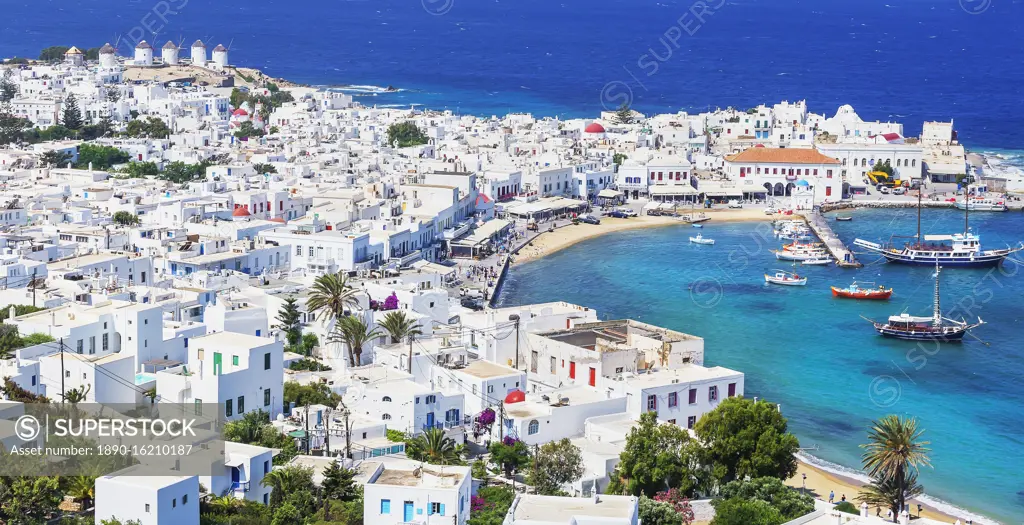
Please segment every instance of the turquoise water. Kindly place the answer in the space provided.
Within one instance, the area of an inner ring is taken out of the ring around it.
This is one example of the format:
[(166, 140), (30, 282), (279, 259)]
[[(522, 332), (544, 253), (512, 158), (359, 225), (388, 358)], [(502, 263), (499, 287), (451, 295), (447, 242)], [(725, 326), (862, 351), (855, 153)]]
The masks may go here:
[[(869, 255), (860, 256), (865, 268), (850, 271), (831, 267), (799, 267), (796, 271), (810, 278), (806, 288), (765, 286), (763, 272), (773, 268), (793, 269), (777, 261), (769, 250), (779, 247), (767, 223), (707, 224), (703, 235), (716, 239), (717, 246), (696, 246), (686, 243), (694, 229), (680, 226), (614, 233), (592, 240), (512, 270), (499, 302), (506, 305), (562, 300), (596, 308), (603, 319), (628, 317), (705, 337), (707, 364), (730, 367), (746, 373), (746, 394), (780, 402), (793, 430), (813, 456), (847, 467), (860, 466), (860, 448), (871, 420), (890, 413), (918, 416), (931, 443), (933, 468), (924, 470), (920, 478), (929, 495), (1010, 523), (1024, 514), (1024, 395), (1020, 386), (1024, 368), (1020, 298), (1024, 292), (1024, 272), (1012, 261), (997, 269), (943, 271), (943, 312), (948, 316), (982, 317), (988, 323), (975, 331), (979, 339), (936, 347), (879, 338), (862, 316), (879, 319), (906, 309), (915, 314), (930, 316), (933, 290), (932, 269), (882, 264)], [(914, 234), (917, 216), (914, 210), (855, 210), (853, 222), (834, 223), (835, 232), (848, 242), (857, 237), (883, 241), (892, 233)], [(1024, 241), (1024, 215), (1012, 213), (974, 215), (971, 222), (987, 248)], [(855, 279), (895, 288), (891, 302), (875, 303), (832, 299), (828, 286), (848, 284)], [(951, 210), (924, 210), (923, 221), (925, 233), (953, 233), (963, 228), (963, 216)]]
[(144, 372), (140, 372), (135, 375), (135, 385), (142, 385), (156, 380), (155, 374), (151, 373)]

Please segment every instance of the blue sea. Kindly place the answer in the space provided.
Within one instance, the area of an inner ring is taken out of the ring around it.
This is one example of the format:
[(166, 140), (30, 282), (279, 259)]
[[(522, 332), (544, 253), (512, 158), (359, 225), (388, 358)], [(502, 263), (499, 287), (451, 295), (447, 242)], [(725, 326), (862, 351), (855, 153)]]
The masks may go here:
[[(1024, 313), (1019, 302), (1024, 293), (1024, 266), (1011, 261), (996, 269), (951, 269), (941, 272), (942, 310), (949, 317), (982, 318), (987, 322), (962, 344), (920, 345), (878, 337), (865, 318), (880, 319), (905, 311), (917, 315), (931, 316), (935, 269), (886, 264), (869, 255), (861, 256), (862, 270), (845, 270), (833, 267), (792, 267), (776, 260), (770, 250), (779, 248), (768, 223), (712, 224), (703, 229), (704, 236), (716, 239), (716, 246), (695, 246), (685, 241), (694, 229), (678, 226), (607, 234), (513, 269), (499, 299), (502, 305), (562, 300), (595, 308), (603, 318), (632, 318), (705, 337), (706, 363), (734, 368), (746, 373), (746, 394), (778, 402), (808, 455), (845, 467), (860, 467), (860, 445), (872, 420), (890, 413), (918, 416), (931, 444), (933, 467), (922, 471), (921, 481), (929, 495), (1013, 524), (1024, 514), (1024, 396), (1020, 379), (1024, 373)], [(853, 211), (854, 221), (835, 223), (835, 232), (849, 244), (855, 237), (884, 241), (892, 234), (914, 235), (917, 217), (915, 210)], [(973, 215), (971, 225), (987, 247), (1014, 245), (1023, 239), (1024, 216), (1015, 213)], [(832, 299), (829, 285), (845, 286), (855, 280), (895, 288), (890, 302), (866, 302)], [(954, 233), (963, 229), (963, 215), (949, 210), (924, 210), (922, 223), (925, 233)], [(796, 271), (810, 279), (805, 288), (766, 286), (762, 273), (775, 268)]]
[[(362, 104), (388, 106), (422, 105), (479, 116), (528, 111), (538, 116), (592, 117), (627, 100), (644, 113), (705, 110), (806, 99), (811, 111), (831, 115), (842, 104), (852, 104), (864, 120), (899, 120), (908, 136), (919, 134), (923, 120), (954, 120), (963, 144), (992, 154), (1004, 170), (1024, 166), (1023, 96), (1024, 0), (263, 0), (89, 0), (0, 0), (0, 56), (35, 56), (47, 45), (77, 45), (83, 49), (113, 42), (125, 56), (143, 37), (158, 47), (167, 41), (229, 46), (231, 63), (311, 85), (348, 86)], [(947, 297), (977, 296), (979, 285), (992, 293), (979, 312), (989, 323), (977, 332), (990, 346), (973, 340), (921, 358), (902, 343), (877, 340), (859, 314), (880, 317), (904, 307), (927, 313), (930, 305), (930, 270), (873, 265), (856, 272), (812, 268), (812, 285), (800, 290), (764, 289), (759, 276), (774, 261), (752, 225), (711, 225), (705, 233), (720, 240), (712, 250), (697, 250), (678, 241), (688, 233), (675, 228), (611, 235), (516, 269), (505, 293), (506, 302), (565, 300), (591, 305), (614, 317), (633, 317), (706, 336), (709, 361), (746, 371), (749, 392), (779, 401), (805, 445), (820, 447), (812, 454), (845, 466), (857, 466), (864, 426), (872, 418), (893, 411), (921, 416), (934, 444), (935, 468), (922, 475), (929, 492), (1010, 522), (1024, 516), (1022, 376), (1024, 372), (1024, 346), (1018, 338), (1024, 277), (960, 271), (945, 274)], [(897, 288), (896, 300), (883, 306), (832, 301), (826, 285), (855, 279), (882, 281)], [(875, 236), (912, 229), (913, 217), (864, 211), (852, 223), (836, 225), (842, 236)], [(1021, 218), (979, 216), (976, 221), (989, 244), (1020, 241)], [(932, 211), (926, 215), (936, 229), (956, 230), (960, 219)]]

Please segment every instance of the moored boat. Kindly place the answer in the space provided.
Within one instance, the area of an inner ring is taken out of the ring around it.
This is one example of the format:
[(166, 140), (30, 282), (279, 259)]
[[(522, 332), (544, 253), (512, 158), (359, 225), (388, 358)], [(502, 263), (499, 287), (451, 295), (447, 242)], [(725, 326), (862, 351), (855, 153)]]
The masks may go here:
[(955, 206), (959, 209), (973, 211), (985, 211), (1004, 212), (1009, 210), (1004, 201), (986, 198), (979, 198), (975, 197), (956, 201)]
[(984, 324), (983, 320), (979, 317), (976, 323), (969, 323), (962, 319), (958, 320), (946, 318), (941, 315), (940, 304), (939, 277), (941, 268), (937, 266), (935, 276), (935, 286), (933, 312), (932, 317), (914, 316), (904, 312), (898, 315), (890, 316), (885, 323), (869, 320), (880, 335), (888, 337), (906, 340), (923, 340), (949, 342), (960, 342), (970, 330)]
[(803, 286), (807, 284), (807, 278), (794, 273), (789, 272), (782, 270), (773, 270), (774, 274), (764, 274), (765, 281), (769, 284), (774, 284), (788, 286)]
[(832, 296), (839, 298), (844, 298), (866, 300), (887, 300), (892, 296), (893, 292), (892, 288), (886, 288), (882, 285), (877, 288), (862, 288), (855, 282), (846, 288), (838, 288), (835, 286), (831, 286)]
[(834, 220), (842, 222), (852, 221), (853, 217), (851, 216), (836, 216)]
[(816, 266), (821, 266), (830, 264), (833, 262), (832, 257), (826, 256), (808, 259), (801, 261), (801, 265)]

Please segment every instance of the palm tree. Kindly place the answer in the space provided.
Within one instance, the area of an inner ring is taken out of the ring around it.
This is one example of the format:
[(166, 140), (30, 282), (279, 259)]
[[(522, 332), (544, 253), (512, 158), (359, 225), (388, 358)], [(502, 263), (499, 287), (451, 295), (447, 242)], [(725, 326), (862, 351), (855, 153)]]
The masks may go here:
[(397, 310), (387, 313), (379, 323), (379, 326), (385, 330), (391, 339), (391, 343), (397, 343), (402, 341), (411, 336), (423, 335), (418, 326), (418, 322), (406, 315), (405, 311)]
[(69, 390), (64, 394), (62, 394), (64, 402), (75, 405), (86, 400), (87, 395), (91, 390), (91, 384), (85, 386)]
[(354, 307), (358, 305), (357, 297), (358, 291), (347, 284), (347, 276), (340, 274), (326, 274), (316, 278), (306, 304), (308, 312), (316, 312), (320, 321), (326, 324), (343, 316), (346, 308)]
[(898, 520), (901, 490), (904, 499), (910, 499), (920, 495), (924, 492), (924, 488), (917, 484), (917, 474), (911, 471), (907, 471), (902, 484), (896, 482), (896, 478), (885, 478), (875, 479), (860, 492), (858, 496), (859, 500), (873, 506), (883, 506), (891, 510), (895, 519)]
[(461, 454), (454, 440), (446, 436), (444, 429), (440, 428), (431, 428), (407, 443), (406, 455), (411, 459), (437, 465), (461, 464)]
[(88, 509), (95, 496), (95, 477), (83, 475), (71, 476), (67, 486), (66, 494), (72, 496), (74, 500), (80, 502), (82, 510)]
[(907, 498), (909, 474), (914, 474), (913, 480), (920, 466), (930, 466), (927, 446), (930, 442), (920, 440), (924, 430), (918, 430), (916, 418), (906, 418), (895, 415), (889, 415), (875, 422), (868, 433), (869, 442), (860, 446), (865, 450), (862, 456), (863, 465), (875, 483), (881, 486), (886, 483), (895, 484), (896, 490), (891, 505), (897, 515), (904, 508)]
[(267, 473), (261, 481), (261, 486), (272, 488), (270, 503), (272, 507), (280, 503), (283, 497), (289, 494), (311, 491), (313, 490), (312, 473), (312, 469), (295, 466), (289, 466), (281, 468), (276, 468)]
[(350, 366), (357, 366), (361, 361), (362, 348), (364, 344), (382, 335), (380, 332), (375, 329), (371, 331), (367, 325), (360, 319), (354, 316), (347, 316), (340, 319), (336, 326), (334, 331), (328, 338), (328, 342), (341, 342), (345, 343), (348, 349), (349, 361)]
[(261, 409), (245, 413), (242, 419), (228, 423), (225, 427), (224, 432), (225, 438), (231, 441), (247, 444), (251, 444), (259, 441), (270, 421), (269, 414)]

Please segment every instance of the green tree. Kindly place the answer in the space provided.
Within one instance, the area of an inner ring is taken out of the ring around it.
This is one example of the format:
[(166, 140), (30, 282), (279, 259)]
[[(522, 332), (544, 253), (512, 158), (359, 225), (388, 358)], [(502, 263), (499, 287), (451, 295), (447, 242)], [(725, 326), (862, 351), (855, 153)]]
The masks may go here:
[(63, 61), (65, 54), (70, 48), (69, 46), (51, 46), (43, 49), (40, 53), (38, 60), (47, 62), (58, 61)]
[(301, 347), (304, 355), (308, 356), (312, 355), (313, 350), (319, 345), (319, 340), (316, 334), (310, 333), (302, 335), (301, 343)]
[(155, 117), (147, 117), (145, 120), (137, 119), (128, 122), (126, 129), (125, 135), (130, 137), (139, 138), (166, 138), (170, 135), (171, 130), (163, 120)]
[(624, 102), (617, 110), (614, 119), (616, 124), (629, 124), (633, 123), (634, 119), (633, 111), (628, 103)]
[(226, 440), (239, 443), (248, 444), (253, 444), (259, 442), (262, 438), (264, 432), (277, 432), (270, 423), (269, 414), (261, 409), (244, 413), (242, 419), (229, 422), (225, 424), (223, 433)]
[(346, 309), (352, 308), (358, 305), (358, 292), (348, 284), (347, 277), (343, 274), (327, 274), (316, 277), (306, 303), (307, 311), (316, 314), (321, 322), (325, 324), (344, 316)]
[(250, 121), (245, 121), (240, 125), (238, 129), (233, 135), (237, 138), (261, 137), (265, 135), (265, 133), (262, 129), (254, 127), (256, 126)]
[(391, 343), (398, 343), (408, 339), (411, 336), (417, 336), (423, 334), (418, 325), (418, 321), (410, 317), (403, 310), (396, 310), (386, 313), (382, 320), (377, 324), (389, 335)]
[(467, 523), (471, 525), (502, 525), (509, 508), (515, 497), (515, 493), (511, 488), (504, 486), (488, 486), (479, 488), (478, 495), (472, 498), (470, 518)]
[(334, 330), (328, 338), (328, 343), (336, 343), (341, 342), (346, 345), (349, 358), (350, 366), (359, 366), (362, 362), (361, 357), (364, 345), (370, 341), (382, 335), (377, 329), (371, 330), (363, 320), (352, 315), (341, 318), (336, 325)]
[(15, 316), (20, 316), (45, 310), (45, 308), (38, 307), (30, 305), (16, 304), (9, 304), (0, 309), (0, 322), (5, 321), (9, 318), (9, 314), (12, 306), (14, 307)]
[(358, 485), (354, 480), (356, 473), (355, 471), (342, 467), (339, 461), (333, 461), (323, 472), (323, 480), (321, 483), (321, 504), (324, 510), (324, 521), (329, 521), (330, 509), (328, 504), (331, 500), (350, 501), (358, 497)]
[(321, 382), (305, 385), (292, 381), (284, 382), (284, 388), (283, 400), (286, 405), (294, 402), (297, 406), (301, 406), (319, 404), (331, 407), (337, 407), (341, 400), (341, 396), (333, 392), (327, 384)]
[(887, 174), (891, 179), (895, 171), (889, 163), (878, 160), (872, 168), (872, 171), (883, 172)]
[(128, 153), (115, 147), (105, 146), (95, 144), (85, 143), (79, 147), (79, 153), (78, 160), (74, 167), (81, 169), (85, 169), (91, 165), (94, 170), (108, 170), (117, 164), (123, 164), (129, 162), (131, 157)]
[(834, 510), (850, 514), (859, 515), (860, 512), (857, 506), (848, 501), (842, 501), (834, 507)]
[(892, 511), (893, 516), (897, 516), (901, 497), (904, 502), (923, 494), (924, 488), (917, 483), (917, 474), (911, 470), (904, 472), (904, 478), (901, 484), (894, 479), (889, 477), (874, 479), (859, 493), (857, 499), (872, 506), (884, 507)]
[(72, 130), (80, 130), (84, 124), (81, 111), (78, 105), (77, 100), (74, 94), (69, 94), (64, 102), (62, 113), (61, 124), (65, 127)]
[(140, 220), (138, 216), (127, 211), (122, 210), (114, 213), (111, 220), (116, 224), (124, 226), (135, 226), (140, 224)]
[(722, 487), (719, 495), (720, 499), (730, 499), (737, 498), (747, 500), (760, 500), (766, 502), (776, 509), (785, 520), (791, 520), (814, 511), (814, 501), (811, 496), (804, 494), (784, 484), (782, 480), (772, 477), (761, 477), (748, 480), (738, 480), (727, 483)]
[(6, 400), (25, 403), (49, 403), (49, 400), (44, 396), (34, 394), (20, 387), (9, 377), (5, 377), (0, 388), (0, 392)]
[(65, 167), (72, 161), (72, 155), (66, 151), (58, 150), (50, 150), (41, 154), (39, 157), (40, 162), (45, 166), (50, 167)]
[(615, 153), (613, 156), (613, 163), (616, 165), (620, 165), (628, 158), (626, 154), (620, 153)]
[(130, 178), (142, 178), (148, 176), (155, 176), (159, 174), (159, 170), (155, 162), (149, 161), (144, 162), (140, 161), (131, 161), (120, 171), (125, 174)]
[(65, 494), (73, 497), (75, 501), (81, 503), (81, 508), (86, 509), (90, 508), (92, 502), (95, 498), (95, 476), (78, 475), (76, 476), (71, 476), (64, 481), (66, 486), (64, 490)]
[(4, 145), (19, 142), (23, 139), (26, 130), (31, 129), (32, 125), (30, 121), (16, 115), (10, 102), (2, 102), (0, 105), (0, 145)]
[(297, 300), (293, 297), (288, 297), (282, 306), (279, 310), (277, 315), (278, 327), (286, 333), (286, 338), (288, 345), (293, 348), (297, 348), (302, 341), (301, 313), (297, 304)]
[(277, 173), (277, 169), (272, 164), (266, 163), (257, 163), (252, 165), (257, 174)]
[(0, 102), (9, 102), (18, 94), (18, 87), (13, 78), (14, 68), (6, 68), (0, 78)]
[(427, 144), (429, 140), (425, 132), (418, 127), (414, 121), (407, 121), (393, 124), (387, 130), (387, 144), (401, 148), (419, 145)]
[(454, 440), (447, 436), (443, 428), (431, 428), (407, 442), (406, 451), (407, 457), (414, 460), (436, 465), (457, 465), (462, 464), (461, 453)]
[(242, 104), (248, 100), (248, 95), (237, 88), (234, 88), (231, 92), (229, 102), (232, 108), (236, 109), (240, 108)]
[(682, 517), (671, 504), (653, 500), (644, 495), (641, 495), (638, 503), (638, 516), (642, 524), (647, 525), (682, 525), (683, 521)]
[(22, 476), (20, 477), (0, 477), (0, 514), (6, 523), (42, 523), (57, 511), (61, 496), (58, 476)]
[(64, 402), (73, 405), (86, 401), (92, 385), (90, 384), (67, 390), (62, 396)]
[(178, 184), (183, 184), (201, 178), (205, 172), (205, 168), (212, 164), (204, 163), (190, 164), (179, 161), (175, 161), (169, 163), (164, 166), (164, 170), (158, 175), (162, 180), (166, 180)]
[(291, 465), (273, 469), (270, 473), (266, 474), (261, 482), (262, 486), (272, 488), (270, 503), (271, 508), (280, 504), (285, 497), (295, 492), (312, 492), (314, 488), (313, 477), (313, 472), (311, 468)]
[(115, 87), (111, 87), (106, 90), (106, 100), (112, 103), (117, 103), (121, 98), (121, 93), (119, 89)]
[(865, 450), (862, 456), (863, 465), (877, 487), (887, 486), (895, 489), (889, 505), (896, 516), (903, 509), (907, 499), (908, 490), (914, 486), (909, 480), (916, 481), (916, 474), (921, 466), (930, 466), (928, 442), (921, 439), (924, 431), (918, 429), (916, 418), (907, 418), (895, 415), (889, 415), (873, 423), (868, 432), (868, 443), (860, 446)]
[(711, 503), (715, 509), (715, 516), (710, 525), (779, 525), (786, 522), (778, 510), (762, 500), (747, 500), (738, 498), (723, 500), (715, 500)]
[(48, 343), (57, 341), (50, 335), (42, 333), (33, 333), (21, 338), (21, 342), (22, 348)]
[(607, 489), (608, 493), (652, 496), (660, 491), (672, 488), (679, 488), (686, 496), (692, 496), (698, 485), (698, 477), (693, 466), (698, 444), (692, 440), (686, 430), (672, 424), (658, 424), (656, 412), (647, 412), (641, 415), (638, 424), (630, 430), (617, 468)]
[(564, 438), (559, 441), (550, 442), (540, 446), (536, 453), (535, 466), (531, 471), (530, 482), (536, 489), (538, 493), (555, 495), (559, 493), (563, 485), (579, 480), (584, 475), (584, 468), (581, 450), (568, 439)]
[(795, 474), (797, 466), (795, 455), (799, 448), (798, 439), (787, 431), (787, 421), (775, 404), (763, 400), (756, 402), (740, 397), (733, 397), (724, 400), (713, 410), (704, 415), (695, 425), (695, 432), (702, 445), (702, 462), (712, 470), (714, 479), (720, 482), (726, 482), (747, 477), (754, 478), (768, 476), (786, 479)]
[(490, 462), (503, 470), (506, 478), (511, 479), (515, 473), (528, 463), (530, 459), (530, 454), (528, 446), (523, 442), (517, 439), (507, 437), (501, 441), (492, 442), (489, 447), (490, 457)]

